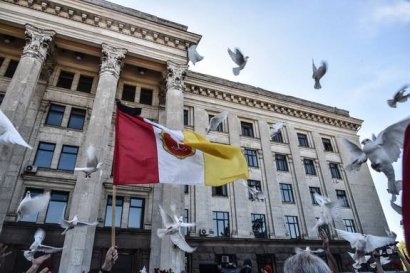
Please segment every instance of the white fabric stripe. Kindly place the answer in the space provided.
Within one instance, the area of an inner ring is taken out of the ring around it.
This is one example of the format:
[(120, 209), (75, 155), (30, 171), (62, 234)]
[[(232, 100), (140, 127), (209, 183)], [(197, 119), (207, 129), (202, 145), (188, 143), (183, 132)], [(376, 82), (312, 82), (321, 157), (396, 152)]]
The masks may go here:
[(204, 185), (204, 164), (203, 155), (201, 151), (197, 150), (194, 155), (187, 157), (183, 159), (180, 159), (166, 151), (163, 146), (161, 135), (161, 131), (158, 127), (153, 127), (156, 139), (158, 159), (158, 163), (159, 177), (160, 183), (188, 184)]

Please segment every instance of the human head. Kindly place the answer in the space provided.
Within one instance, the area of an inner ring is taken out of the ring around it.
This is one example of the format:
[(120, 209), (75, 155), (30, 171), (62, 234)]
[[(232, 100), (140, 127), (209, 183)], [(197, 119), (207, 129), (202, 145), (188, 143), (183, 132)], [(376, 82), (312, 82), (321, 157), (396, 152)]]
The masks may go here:
[(325, 262), (320, 258), (306, 251), (302, 251), (295, 255), (290, 257), (285, 261), (284, 266), (284, 273), (331, 273), (331, 271)]
[(247, 266), (252, 267), (252, 263), (250, 259), (248, 258), (244, 260), (243, 265), (243, 266)]

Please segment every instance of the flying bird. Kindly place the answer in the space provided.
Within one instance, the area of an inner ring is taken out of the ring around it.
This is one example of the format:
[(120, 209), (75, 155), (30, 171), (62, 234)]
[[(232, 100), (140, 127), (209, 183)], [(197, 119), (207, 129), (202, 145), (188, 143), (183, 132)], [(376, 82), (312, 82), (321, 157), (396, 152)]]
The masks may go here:
[(19, 133), (5, 114), (0, 110), (0, 144), (15, 144), (19, 145), (32, 149), (32, 147), (26, 143)]
[(247, 190), (250, 196), (252, 201), (262, 201), (266, 199), (267, 198), (266, 193), (261, 191), (257, 190), (255, 186), (249, 186), (246, 182), (242, 180), (240, 184), (247, 188)]
[(195, 63), (201, 61), (204, 57), (199, 54), (196, 49), (197, 47), (197, 45), (196, 44), (192, 44), (188, 49), (188, 57), (189, 61), (191, 61), (193, 65), (197, 64)]
[(361, 267), (361, 263), (367, 263), (367, 262), (371, 257), (371, 255), (366, 255), (365, 254), (364, 259), (363, 259), (359, 262), (354, 259), (355, 253), (347, 252), (349, 255), (355, 262), (352, 266), (356, 269), (360, 269)]
[(166, 227), (157, 229), (157, 235), (159, 238), (163, 238), (167, 235), (170, 236), (171, 242), (182, 250), (182, 251), (190, 253), (197, 249), (189, 246), (185, 240), (181, 232), (181, 227), (193, 227), (196, 225), (193, 223), (184, 223), (182, 215), (179, 217), (176, 215), (174, 207), (171, 207), (173, 214), (166, 213), (160, 204), (159, 206), (160, 212), (163, 224)]
[(92, 173), (96, 172), (96, 171), (100, 170), (100, 178), (102, 174), (102, 168), (103, 162), (99, 162), (99, 161), (96, 155), (96, 151), (94, 147), (91, 145), (87, 148), (86, 155), (87, 153), (87, 158), (86, 167), (75, 168), (74, 170), (77, 171), (81, 171), (85, 173), (85, 178), (90, 178)]
[(138, 272), (143, 273), (147, 273), (146, 267), (144, 265), (143, 268)]
[(279, 133), (282, 128), (283, 128), (284, 124), (283, 122), (279, 122), (272, 124), (270, 127), (270, 135), (271, 139), (277, 134)]
[(314, 61), (312, 58), (312, 63), (313, 73), (312, 77), (315, 81), (314, 89), (321, 89), (320, 80), (326, 73), (327, 71), (327, 63), (323, 61), (322, 62), (320, 67), (318, 68), (317, 69), (314, 63)]
[(241, 70), (244, 69), (245, 66), (249, 58), (248, 56), (245, 57), (241, 51), (237, 48), (235, 48), (235, 52), (228, 48), (228, 52), (231, 58), (238, 66), (238, 67), (233, 68), (233, 74), (236, 76), (238, 76)]
[(315, 254), (319, 253), (323, 253), (324, 251), (324, 249), (319, 248), (315, 250), (313, 250), (308, 246), (307, 245), (305, 249), (302, 249), (297, 247), (295, 248), (295, 252), (298, 254), (305, 251), (306, 252), (315, 253)]
[(314, 193), (314, 198), (321, 208), (320, 216), (317, 222), (313, 228), (312, 229), (313, 231), (317, 230), (317, 228), (323, 225), (327, 225), (331, 224), (333, 219), (337, 216), (340, 208), (341, 208), (343, 200), (332, 201), (328, 198), (321, 195), (317, 193)]
[(343, 142), (347, 149), (351, 154), (351, 162), (346, 167), (347, 171), (359, 170), (362, 163), (366, 162), (368, 158), (371, 163), (371, 167), (378, 172), (383, 172), (386, 176), (388, 180), (388, 192), (394, 195), (399, 194), (399, 189), (396, 187), (399, 185), (395, 179), (395, 172), (392, 164), (397, 161), (400, 155), (400, 151), (403, 147), (404, 133), (407, 127), (410, 123), (410, 117), (389, 126), (377, 135), (377, 137), (373, 135), (372, 140), (368, 139), (365, 139), (360, 143), (364, 146), (361, 148), (347, 139), (343, 139)]
[(50, 193), (48, 192), (44, 194), (36, 195), (35, 197), (31, 197), (31, 195), (30, 191), (27, 191), (25, 198), (21, 201), (17, 209), (17, 221), (20, 221), (24, 216), (34, 214), (39, 212), (45, 208), (47, 206), (50, 199)]
[(206, 132), (207, 134), (212, 130), (216, 130), (219, 125), (227, 119), (229, 113), (228, 111), (224, 111), (212, 117), (209, 122), (209, 126), (206, 128)]
[(392, 99), (387, 100), (388, 105), (393, 108), (396, 108), (396, 104), (399, 102), (402, 103), (407, 101), (407, 100), (410, 96), (410, 94), (404, 94), (409, 86), (410, 85), (404, 85), (401, 89), (396, 92)]
[(398, 205), (394, 202), (391, 200), (390, 202), (392, 209), (398, 213), (398, 214), (402, 215), (402, 207)]
[(358, 233), (349, 232), (337, 229), (336, 230), (338, 235), (345, 240), (349, 242), (352, 248), (355, 249), (355, 253), (352, 258), (356, 261), (356, 268), (361, 264), (366, 262), (365, 254), (370, 253), (376, 249), (388, 245), (395, 244), (396, 236), (393, 232), (386, 237), (370, 235)]
[(59, 248), (43, 245), (42, 244), (42, 243), (45, 238), (45, 232), (42, 228), (37, 229), (37, 230), (34, 235), (34, 241), (31, 245), (29, 249), (29, 250), (24, 251), (24, 256), (28, 261), (32, 261), (34, 258), (35, 253), (38, 252), (47, 253), (47, 254), (59, 252), (63, 250), (63, 248)]
[(66, 220), (62, 219), (60, 222), (60, 226), (65, 229), (61, 234), (62, 235), (63, 235), (70, 229), (72, 229), (77, 226), (94, 226), (98, 224), (98, 222), (97, 221), (92, 223), (82, 222), (78, 220), (78, 216), (76, 215), (75, 215), (72, 220)]

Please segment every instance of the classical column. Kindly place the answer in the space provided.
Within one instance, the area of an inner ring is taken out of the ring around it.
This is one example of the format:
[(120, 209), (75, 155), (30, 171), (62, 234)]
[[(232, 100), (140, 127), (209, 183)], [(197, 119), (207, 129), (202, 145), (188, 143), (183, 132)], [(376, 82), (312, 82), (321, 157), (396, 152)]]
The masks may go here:
[[(26, 43), (19, 64), (11, 81), (8, 86), (3, 102), (0, 108), (8, 117), (28, 143), (28, 134), (30, 130), (22, 130), (26, 119), (27, 112), (35, 92), (42, 68), (44, 62), (48, 55), (49, 48), (52, 47), (52, 40), (55, 33), (53, 30), (48, 30), (40, 29), (26, 23), (26, 29), (25, 33), (26, 39)], [(15, 145), (0, 145), (0, 226), (0, 232), (1, 232), (3, 224), (18, 175), (24, 154), (26, 148), (18, 147)], [(11, 160), (15, 155), (19, 158)]]
[[(86, 133), (77, 165), (82, 166), (86, 164), (86, 150), (91, 144), (95, 147), (98, 158), (106, 158), (109, 137), (109, 133), (112, 129), (112, 119), (117, 85), (123, 60), (127, 51), (126, 49), (112, 47), (106, 44), (102, 44), (102, 62), (100, 70), (99, 79), (93, 105), (90, 121)], [(72, 229), (66, 234), (59, 272), (62, 273), (69, 273), (88, 272), (91, 262), (95, 232), (95, 228), (84, 228)], [(70, 218), (77, 214), (81, 221), (92, 222), (97, 219), (102, 189), (102, 182), (108, 177), (109, 172), (105, 171), (101, 179), (98, 174), (93, 174), (87, 180), (83, 174), (78, 174), (76, 184), (74, 189), (70, 212)]]
[[(175, 248), (168, 237), (163, 238), (162, 240), (157, 237), (156, 230), (162, 227), (162, 221), (159, 212), (158, 204), (162, 204), (163, 207), (168, 208), (172, 204), (176, 206), (177, 211), (182, 215), (184, 206), (184, 194), (182, 185), (155, 185), (154, 192), (152, 214), (152, 223), (151, 246), (149, 272), (154, 272), (154, 268), (168, 269), (171, 268), (175, 272), (181, 272), (184, 268), (184, 252), (180, 251), (179, 248)], [(166, 121), (165, 125), (169, 128), (179, 130), (183, 130), (183, 108), (184, 102), (183, 91), (185, 72), (188, 66), (176, 64), (172, 62), (167, 62), (167, 71), (163, 74), (166, 85), (165, 106)]]

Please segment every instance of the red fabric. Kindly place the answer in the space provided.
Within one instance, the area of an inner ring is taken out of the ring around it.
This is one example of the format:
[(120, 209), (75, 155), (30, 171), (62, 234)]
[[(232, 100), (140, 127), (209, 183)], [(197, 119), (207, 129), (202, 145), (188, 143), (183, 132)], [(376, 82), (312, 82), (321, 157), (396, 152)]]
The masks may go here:
[(404, 231), (407, 252), (410, 253), (410, 197), (409, 199), (410, 193), (410, 126), (408, 126), (406, 130), (405, 135), (403, 150), (402, 169), (403, 173), (402, 180), (402, 186), (403, 190), (402, 197), (402, 211)]
[(113, 181), (114, 185), (133, 184), (144, 184), (159, 183), (158, 163), (156, 142), (153, 127), (149, 124), (143, 121), (141, 117), (130, 115), (122, 111), (117, 107), (115, 131), (115, 141), (113, 177)]

